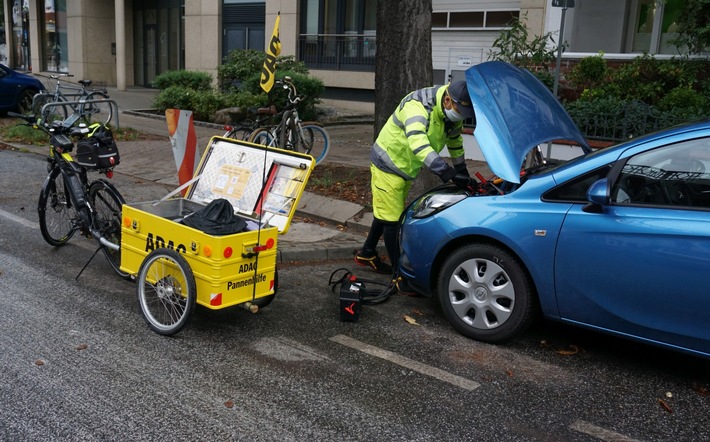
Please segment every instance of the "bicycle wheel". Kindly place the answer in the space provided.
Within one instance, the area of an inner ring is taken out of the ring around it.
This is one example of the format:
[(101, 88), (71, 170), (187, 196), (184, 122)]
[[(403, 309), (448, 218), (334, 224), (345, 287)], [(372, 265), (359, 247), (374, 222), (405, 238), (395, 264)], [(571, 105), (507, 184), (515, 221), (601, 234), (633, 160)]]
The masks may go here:
[[(69, 114), (68, 105), (59, 104), (60, 102), (54, 95), (46, 93), (39, 93), (33, 97), (32, 108), (33, 113), (40, 118), (43, 122), (62, 121), (66, 120)], [(57, 103), (45, 108), (44, 106), (51, 103)]]
[(242, 141), (247, 141), (252, 133), (252, 129), (248, 127), (244, 126), (238, 126), (240, 127), (235, 127), (228, 131), (224, 136), (224, 137)]
[(38, 203), (38, 208), (39, 222), (41, 233), (46, 242), (53, 246), (60, 246), (64, 244), (72, 237), (76, 230), (78, 223), (76, 211), (72, 207), (69, 195), (65, 186), (61, 172), (59, 168), (54, 168), (50, 172), (41, 191)]
[[(120, 247), (121, 243), (121, 238), (122, 206), (125, 202), (123, 198), (117, 190), (109, 183), (103, 180), (97, 180), (90, 185), (89, 192), (89, 200), (94, 210), (94, 216), (93, 220), (94, 226), (102, 236), (110, 242)], [(104, 246), (102, 249), (107, 260), (115, 272), (120, 276), (126, 278), (129, 274), (120, 270), (121, 258), (121, 251)]]
[[(113, 112), (113, 105), (108, 101), (101, 101), (103, 102), (87, 103), (81, 103), (79, 110), (80, 113), (87, 123), (96, 122), (107, 124), (112, 120)], [(95, 91), (88, 94), (85, 101), (100, 100), (108, 100), (110, 97), (102, 92)]]
[(184, 258), (177, 252), (171, 249), (160, 248), (150, 252), (141, 265), (137, 280), (137, 289), (138, 301), (144, 318), (151, 329), (157, 333), (164, 335), (173, 335), (182, 329), (186, 324), (195, 306), (196, 300), (196, 287), (193, 272)]
[(307, 124), (302, 126), (303, 138), (298, 140), (296, 144), (296, 149), (297, 151), (309, 154), (315, 158), (316, 165), (322, 162), (327, 156), (329, 145), (329, 136), (325, 129), (320, 126), (313, 124)]
[(259, 128), (254, 130), (249, 137), (248, 141), (255, 144), (259, 144), (267, 146), (274, 146), (275, 142), (273, 136), (269, 130), (265, 128)]

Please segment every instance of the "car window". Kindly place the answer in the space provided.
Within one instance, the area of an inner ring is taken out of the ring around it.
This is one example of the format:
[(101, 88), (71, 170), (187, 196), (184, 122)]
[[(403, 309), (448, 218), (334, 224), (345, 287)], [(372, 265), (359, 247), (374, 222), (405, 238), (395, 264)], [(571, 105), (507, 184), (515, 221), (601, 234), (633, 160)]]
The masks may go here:
[(568, 181), (554, 188), (542, 196), (543, 201), (550, 201), (587, 203), (587, 191), (592, 184), (596, 181), (607, 176), (613, 165), (609, 164)]
[(699, 138), (662, 147), (633, 156), (627, 162), (612, 187), (611, 198), (614, 204), (626, 205), (669, 206), (676, 208), (703, 208), (710, 209), (710, 138)]

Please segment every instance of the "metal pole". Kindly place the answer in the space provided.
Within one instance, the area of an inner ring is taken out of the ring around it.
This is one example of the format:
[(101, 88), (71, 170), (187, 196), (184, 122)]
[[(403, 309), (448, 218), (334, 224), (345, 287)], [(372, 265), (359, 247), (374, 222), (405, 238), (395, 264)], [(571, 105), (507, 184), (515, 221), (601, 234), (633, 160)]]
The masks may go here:
[(562, 9), (559, 40), (558, 43), (558, 50), (556, 64), (554, 80), (553, 95), (557, 98), (557, 93), (559, 81), (560, 72), (561, 58), (562, 51), (564, 38), (564, 29), (565, 19), (567, 7), (567, 0), (562, 0), (564, 1), (564, 5)]
[[(558, 42), (558, 47), (556, 64), (554, 78), (553, 94), (557, 99), (557, 94), (559, 81), (562, 49), (563, 47), (563, 40), (565, 19), (567, 7), (567, 0), (563, 0), (563, 6), (562, 10), (560, 28), (560, 32)], [(547, 155), (548, 161), (551, 157), (552, 142), (548, 142)]]

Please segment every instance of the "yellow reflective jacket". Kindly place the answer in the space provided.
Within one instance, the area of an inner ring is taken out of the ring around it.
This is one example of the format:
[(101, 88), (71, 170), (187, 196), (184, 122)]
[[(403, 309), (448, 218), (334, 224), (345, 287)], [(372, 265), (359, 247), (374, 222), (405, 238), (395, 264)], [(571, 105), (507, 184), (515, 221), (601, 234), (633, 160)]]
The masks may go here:
[(463, 122), (452, 123), (446, 119), (441, 104), (448, 85), (424, 88), (410, 93), (401, 102), (381, 130), (371, 150), (370, 158), (373, 164), (379, 169), (399, 176), (406, 180), (414, 180), (424, 165), (440, 177), (448, 174), (451, 168), (438, 154), (447, 146), (453, 165), (465, 163), (462, 134)]

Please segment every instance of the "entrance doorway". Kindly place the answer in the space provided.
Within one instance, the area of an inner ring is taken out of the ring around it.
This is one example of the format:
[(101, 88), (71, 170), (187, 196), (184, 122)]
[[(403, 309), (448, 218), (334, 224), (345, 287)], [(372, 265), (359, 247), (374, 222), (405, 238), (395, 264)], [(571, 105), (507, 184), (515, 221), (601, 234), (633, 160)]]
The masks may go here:
[(140, 3), (134, 3), (135, 47), (135, 81), (137, 85), (151, 87), (156, 76), (168, 71), (184, 69), (184, 6), (182, 0), (148, 0)]

